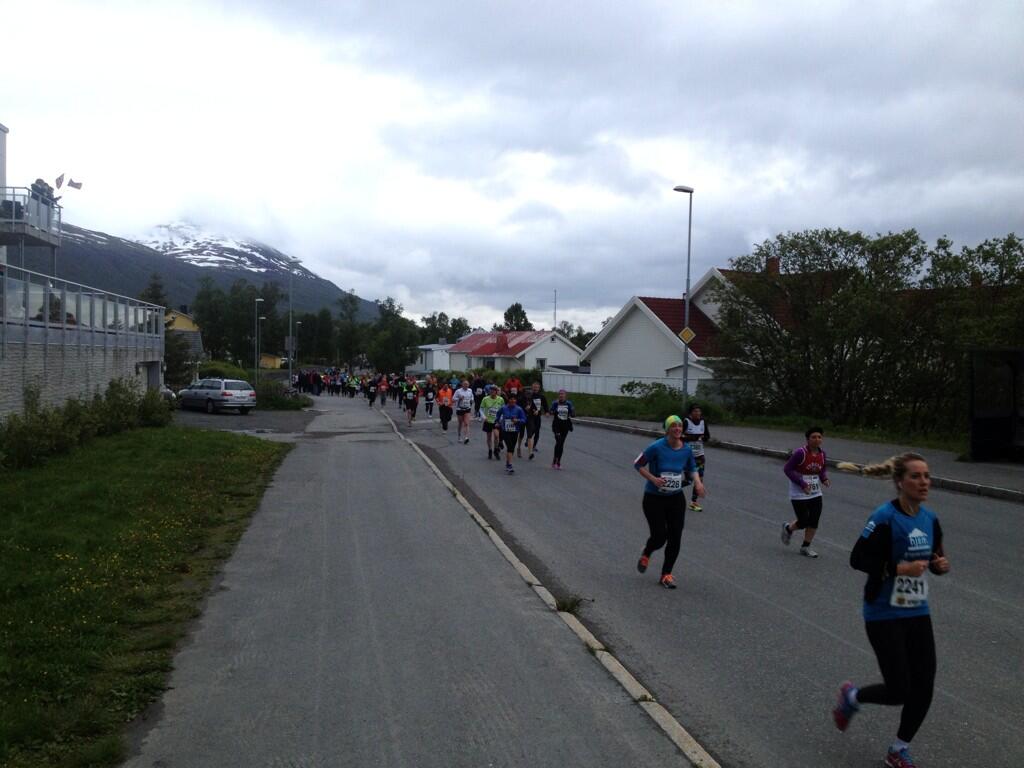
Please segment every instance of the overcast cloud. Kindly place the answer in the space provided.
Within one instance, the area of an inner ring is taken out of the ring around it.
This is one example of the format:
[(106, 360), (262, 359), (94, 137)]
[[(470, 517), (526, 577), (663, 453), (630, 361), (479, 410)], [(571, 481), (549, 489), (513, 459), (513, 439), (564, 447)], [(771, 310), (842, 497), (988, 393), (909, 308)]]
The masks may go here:
[(928, 241), (948, 234), (959, 246), (1024, 228), (1024, 2), (614, 3), (468, 2), (83, 2), (0, 0), (7, 76), (0, 76), (0, 122), (9, 127), (8, 184), (68, 173), (86, 185), (64, 196), (66, 221), (127, 237), (179, 218), (266, 242), (302, 259), (308, 268), (367, 299), (395, 296), (413, 318), (440, 310), (489, 327), (512, 301), (521, 301), (536, 325), (550, 325), (552, 292), (558, 290), (559, 316), (594, 330), (633, 294), (681, 295), (685, 282), (686, 196), (670, 191), (675, 184), (694, 186), (693, 279), (779, 232), (819, 227), (885, 231), (916, 227)]

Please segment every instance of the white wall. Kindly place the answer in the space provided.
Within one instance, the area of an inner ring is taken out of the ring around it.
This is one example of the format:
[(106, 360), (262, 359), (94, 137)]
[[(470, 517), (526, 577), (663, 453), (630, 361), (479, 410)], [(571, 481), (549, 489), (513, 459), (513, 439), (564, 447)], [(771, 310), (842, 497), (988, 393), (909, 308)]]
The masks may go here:
[[(639, 381), (645, 383), (661, 383), (679, 390), (683, 389), (683, 378), (624, 376), (612, 376), (588, 374), (556, 373), (546, 370), (543, 374), (543, 386), (546, 391), (556, 391), (563, 388), (570, 393), (582, 393), (604, 395), (622, 395), (621, 386), (632, 381)], [(698, 382), (695, 372), (691, 365), (688, 388), (690, 395), (695, 394)], [(707, 377), (706, 372), (701, 372), (702, 377)]]
[(633, 307), (595, 352), (589, 356), (592, 375), (627, 376), (629, 380), (645, 377), (664, 377), (667, 369), (683, 362), (683, 353), (662, 330), (657, 326), (638, 308)]
[[(545, 358), (547, 367), (565, 365), (575, 366), (579, 364), (579, 355), (574, 349), (557, 335), (546, 339), (524, 353), (523, 364), (525, 368), (530, 369), (538, 367), (537, 358)], [(552, 344), (550, 338), (556, 339)]]

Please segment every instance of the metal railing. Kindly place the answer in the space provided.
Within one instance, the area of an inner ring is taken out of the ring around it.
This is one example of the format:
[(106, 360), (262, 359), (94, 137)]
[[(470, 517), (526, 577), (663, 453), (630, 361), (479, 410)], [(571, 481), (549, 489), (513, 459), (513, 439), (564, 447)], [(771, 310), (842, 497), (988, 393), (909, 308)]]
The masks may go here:
[(151, 348), (158, 351), (162, 346), (164, 327), (164, 308), (147, 302), (9, 265), (0, 264), (0, 343), (5, 351), (7, 344), (30, 343), (62, 344), (70, 346), (95, 346), (125, 348)]
[(0, 225), (23, 225), (29, 229), (60, 238), (62, 230), (62, 207), (47, 194), (25, 187), (0, 187)]

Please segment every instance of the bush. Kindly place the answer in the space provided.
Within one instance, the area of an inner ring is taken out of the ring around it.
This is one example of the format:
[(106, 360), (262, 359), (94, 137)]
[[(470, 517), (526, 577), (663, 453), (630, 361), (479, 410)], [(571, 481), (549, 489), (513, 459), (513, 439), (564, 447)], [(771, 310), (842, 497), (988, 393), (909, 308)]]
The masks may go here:
[(198, 375), (201, 378), (218, 378), (237, 379), (251, 382), (254, 378), (253, 371), (247, 370), (228, 362), (213, 360), (205, 363), (199, 366)]
[(289, 394), (283, 383), (273, 380), (266, 379), (260, 381), (256, 387), (257, 399), (257, 408), (269, 410), (300, 410), (305, 407), (310, 407), (315, 404), (309, 396)]
[(10, 415), (0, 423), (0, 467), (16, 469), (30, 467), (43, 463), (48, 457), (66, 453), (100, 435), (110, 435), (141, 426), (165, 426), (171, 419), (169, 407), (154, 389), (140, 395), (134, 383), (126, 380), (112, 381), (103, 395), (97, 394), (87, 401), (75, 398), (68, 400), (62, 406), (41, 408), (38, 389), (26, 389), (23, 413)]

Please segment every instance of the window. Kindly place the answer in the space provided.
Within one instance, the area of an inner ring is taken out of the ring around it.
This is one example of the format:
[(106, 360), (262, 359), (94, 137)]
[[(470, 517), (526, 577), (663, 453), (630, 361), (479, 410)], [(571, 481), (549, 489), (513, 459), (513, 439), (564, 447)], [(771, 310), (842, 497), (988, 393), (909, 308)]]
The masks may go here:
[(546, 367), (546, 358), (537, 358), (536, 363), (538, 368), (543, 371)]
[(495, 370), (495, 362), (494, 358), (484, 359), (484, 368), (490, 370)]

